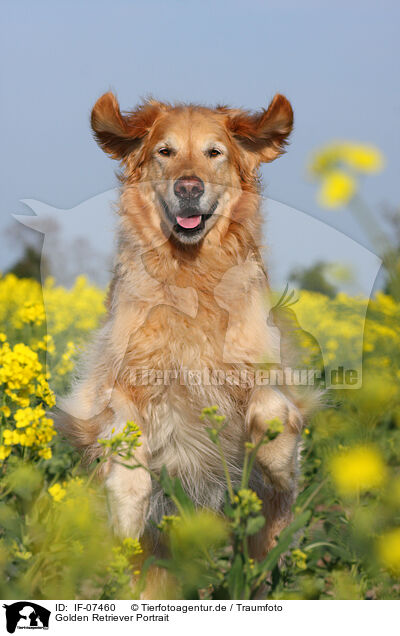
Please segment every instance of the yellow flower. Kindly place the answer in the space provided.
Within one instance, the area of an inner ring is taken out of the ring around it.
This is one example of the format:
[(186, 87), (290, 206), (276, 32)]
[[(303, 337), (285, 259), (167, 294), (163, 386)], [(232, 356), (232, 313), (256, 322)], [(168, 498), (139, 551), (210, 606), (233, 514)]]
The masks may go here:
[(299, 549), (296, 549), (292, 551), (292, 557), (296, 566), (300, 569), (306, 569), (307, 567), (306, 560), (307, 562), (307, 555), (303, 551)]
[(24, 549), (20, 549), (16, 541), (13, 541), (12, 545), (12, 549), (14, 556), (18, 558), (23, 560), (27, 560), (31, 558), (32, 554), (31, 552)]
[(0, 461), (4, 461), (10, 454), (11, 453), (11, 449), (3, 445), (0, 445)]
[(379, 558), (384, 567), (390, 571), (396, 576), (400, 576), (400, 527), (389, 531), (379, 537), (377, 545)]
[(67, 481), (63, 481), (62, 485), (65, 489), (70, 491), (75, 488), (79, 487), (83, 485), (83, 479), (79, 477), (76, 477), (72, 478)]
[(43, 374), (39, 374), (36, 378), (37, 385), (35, 391), (36, 396), (42, 400), (50, 409), (55, 405), (56, 399), (55, 401), (55, 396), (53, 392), (50, 388), (48, 384), (48, 378)]
[(16, 428), (22, 428), (27, 426), (33, 423), (38, 424), (40, 420), (45, 414), (45, 412), (42, 406), (38, 406), (34, 408), (28, 407), (24, 409), (18, 409), (14, 415), (14, 419), (16, 423)]
[(51, 335), (48, 334), (44, 336), (42, 340), (34, 341), (31, 342), (31, 348), (35, 350), (40, 350), (47, 351), (47, 353), (54, 354), (56, 349), (55, 348), (54, 340), (53, 339)]
[(65, 351), (62, 355), (60, 363), (57, 368), (57, 374), (62, 376), (68, 373), (73, 370), (74, 366), (73, 356), (76, 352), (76, 348), (74, 342), (68, 342), (67, 347)]
[(51, 459), (52, 455), (52, 453), (51, 449), (47, 447), (48, 448), (46, 448), (39, 450), (38, 455), (43, 458), (47, 460), (47, 459)]
[(380, 151), (376, 148), (372, 146), (364, 144), (343, 144), (343, 161), (348, 164), (350, 168), (362, 173), (375, 173), (380, 171), (383, 166), (383, 157)]
[(22, 343), (17, 343), (12, 349), (7, 341), (0, 347), (0, 384), (7, 384), (6, 394), (10, 394), (11, 398), (18, 402), (19, 397), (13, 392), (23, 390), (30, 386), (36, 375), (42, 371), (42, 366), (39, 361), (37, 353), (33, 351), (30, 347)]
[(66, 490), (64, 488), (63, 489), (59, 483), (55, 483), (54, 485), (48, 488), (48, 491), (52, 497), (55, 502), (59, 502), (64, 498), (66, 494)]
[(356, 172), (363, 173), (374, 173), (378, 172), (382, 169), (384, 161), (381, 152), (372, 145), (343, 141), (328, 143), (316, 152), (309, 166), (311, 174), (318, 176), (324, 175), (334, 170), (346, 167)]
[(171, 515), (164, 515), (160, 522), (157, 526), (159, 530), (167, 532), (173, 528), (178, 524), (181, 522), (181, 518), (177, 516)]
[(6, 429), (3, 432), (3, 437), (4, 445), (9, 446), (14, 445), (19, 443), (19, 435), (18, 431), (14, 430)]
[(331, 461), (330, 469), (334, 482), (339, 493), (345, 496), (350, 496), (368, 490), (378, 488), (383, 484), (386, 474), (386, 468), (381, 456), (374, 448), (367, 446), (359, 446), (342, 452), (335, 456)]
[(256, 493), (249, 489), (240, 489), (237, 493), (234, 498), (235, 503), (239, 505), (244, 515), (256, 514), (260, 511), (262, 507), (262, 503)]
[(353, 197), (357, 188), (356, 174), (375, 173), (383, 167), (383, 157), (378, 149), (370, 145), (348, 142), (333, 142), (320, 149), (314, 156), (309, 167), (312, 175), (321, 180), (321, 188), (318, 195), (318, 201), (323, 207), (334, 208), (347, 204)]
[(43, 303), (34, 303), (27, 301), (19, 310), (14, 320), (14, 324), (19, 327), (19, 321), (22, 323), (30, 323), (34, 324), (38, 326), (42, 324), (45, 319), (45, 315)]
[(343, 171), (339, 170), (335, 170), (330, 172), (323, 178), (321, 188), (319, 192), (318, 200), (321, 206), (329, 208), (333, 208), (340, 207), (348, 203), (354, 195), (356, 191), (356, 182), (354, 178)]
[(129, 556), (138, 555), (143, 553), (143, 550), (139, 541), (139, 540), (131, 538), (132, 537), (128, 537), (123, 539), (122, 545), (123, 549)]

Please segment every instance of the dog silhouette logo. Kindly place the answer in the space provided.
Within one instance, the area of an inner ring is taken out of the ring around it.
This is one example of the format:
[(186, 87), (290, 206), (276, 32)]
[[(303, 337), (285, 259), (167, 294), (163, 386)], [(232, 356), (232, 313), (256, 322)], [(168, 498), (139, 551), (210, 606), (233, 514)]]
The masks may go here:
[(28, 601), (20, 601), (9, 605), (5, 604), (3, 606), (6, 612), (6, 626), (8, 633), (13, 634), (16, 629), (48, 629), (49, 620), (51, 612), (47, 609), (35, 603)]

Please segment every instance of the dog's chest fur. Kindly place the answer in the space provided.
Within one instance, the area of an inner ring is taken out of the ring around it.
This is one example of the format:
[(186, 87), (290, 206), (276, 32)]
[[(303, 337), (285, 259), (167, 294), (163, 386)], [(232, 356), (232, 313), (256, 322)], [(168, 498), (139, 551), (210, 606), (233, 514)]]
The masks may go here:
[(125, 364), (133, 368), (143, 368), (169, 371), (183, 368), (193, 370), (208, 369), (225, 370), (235, 365), (253, 365), (276, 356), (277, 345), (276, 330), (267, 324), (268, 308), (267, 285), (259, 263), (249, 258), (240, 262), (223, 263), (211, 271), (204, 268), (177, 267), (165, 273), (152, 272), (146, 267), (137, 268), (132, 282), (125, 282), (118, 299), (115, 326), (117, 339), (122, 331), (127, 334), (128, 342)]
[[(245, 435), (244, 416), (252, 387), (239, 378), (239, 384), (225, 380), (228, 372), (252, 371), (254, 362), (259, 362), (274, 349), (274, 332), (267, 324), (266, 286), (261, 277), (258, 264), (250, 260), (223, 271), (177, 277), (167, 285), (152, 275), (150, 284), (144, 273), (135, 279), (136, 303), (118, 302), (119, 311), (124, 308), (124, 317), (117, 324), (130, 335), (121, 373), (126, 387), (130, 377), (142, 372), (154, 371), (147, 385), (129, 387), (139, 408), (141, 423), (145, 430), (150, 453), (150, 468), (158, 472), (164, 464), (171, 475), (178, 475), (198, 505), (219, 505), (224, 489), (221, 458), (206, 429), (211, 424), (201, 420), (201, 412), (206, 407), (218, 405), (220, 413), (225, 415), (228, 423), (221, 437), (223, 449), (233, 478), (238, 477), (242, 460)], [(211, 492), (215, 494), (216, 502), (207, 501)], [(135, 325), (135, 329), (129, 331), (129, 325)]]

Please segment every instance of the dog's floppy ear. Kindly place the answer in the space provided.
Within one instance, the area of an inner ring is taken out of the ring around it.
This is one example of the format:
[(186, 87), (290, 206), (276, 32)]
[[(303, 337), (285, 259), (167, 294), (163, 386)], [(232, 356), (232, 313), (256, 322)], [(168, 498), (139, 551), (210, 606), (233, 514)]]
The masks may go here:
[(244, 149), (254, 155), (258, 162), (270, 162), (276, 158), (284, 152), (288, 137), (293, 127), (293, 111), (290, 103), (282, 94), (276, 94), (267, 109), (253, 114), (242, 111), (234, 111), (228, 119), (228, 127), (234, 137)]
[(125, 114), (121, 113), (117, 99), (113, 93), (108, 92), (98, 99), (91, 113), (91, 124), (95, 138), (102, 149), (115, 159), (123, 160), (126, 156), (138, 148), (161, 111), (161, 104), (151, 101), (146, 102), (133, 111)]

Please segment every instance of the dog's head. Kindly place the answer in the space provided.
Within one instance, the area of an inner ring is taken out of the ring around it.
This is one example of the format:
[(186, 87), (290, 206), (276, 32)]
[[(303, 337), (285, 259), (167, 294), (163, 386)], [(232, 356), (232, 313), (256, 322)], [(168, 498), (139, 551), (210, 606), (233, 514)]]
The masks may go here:
[(217, 222), (221, 215), (228, 218), (234, 205), (244, 190), (256, 192), (257, 170), (261, 162), (270, 162), (282, 153), (293, 124), (293, 112), (289, 102), (283, 95), (276, 95), (266, 110), (256, 113), (222, 107), (213, 109), (190, 105), (170, 105), (150, 100), (130, 112), (122, 114), (115, 96), (107, 92), (96, 103), (92, 112), (91, 123), (97, 141), (106, 152), (123, 163), (124, 180), (127, 185), (140, 189), (146, 221), (155, 230), (162, 230), (181, 244), (198, 244)]

